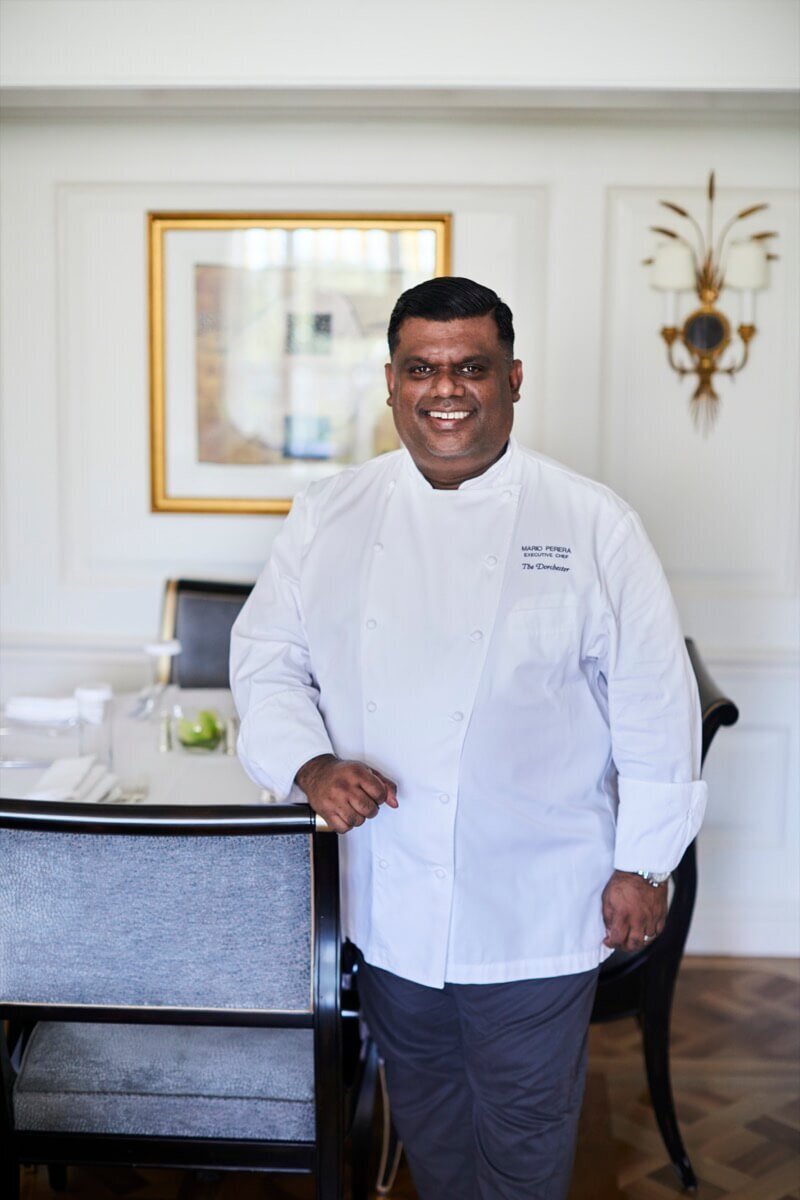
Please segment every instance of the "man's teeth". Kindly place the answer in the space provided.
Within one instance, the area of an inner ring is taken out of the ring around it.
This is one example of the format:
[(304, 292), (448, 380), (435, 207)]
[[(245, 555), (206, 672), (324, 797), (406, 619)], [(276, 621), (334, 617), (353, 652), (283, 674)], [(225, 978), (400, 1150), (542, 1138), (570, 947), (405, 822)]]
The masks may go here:
[(465, 418), (470, 414), (465, 411), (458, 412), (432, 411), (427, 415), (444, 420), (460, 420)]

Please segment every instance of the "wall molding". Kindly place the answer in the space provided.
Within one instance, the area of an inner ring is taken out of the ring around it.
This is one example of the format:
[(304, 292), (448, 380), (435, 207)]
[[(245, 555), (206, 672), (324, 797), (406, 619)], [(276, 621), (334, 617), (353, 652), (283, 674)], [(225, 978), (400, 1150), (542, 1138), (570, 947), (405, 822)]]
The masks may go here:
[(547, 120), (569, 120), (592, 125), (609, 118), (648, 122), (703, 119), (728, 126), (740, 122), (743, 115), (753, 122), (783, 120), (794, 125), (796, 118), (796, 92), (789, 89), (762, 91), (734, 89), (720, 93), (698, 90), (518, 86), (406, 87), (345, 87), (306, 88), (266, 87), (171, 88), (103, 87), (26, 87), (0, 86), (0, 100), (6, 116), (63, 120), (78, 117), (170, 117), (235, 119), (277, 116), (283, 119), (340, 119), (356, 115), (362, 120), (365, 108), (385, 120), (429, 119), (433, 110), (439, 118), (495, 119), (500, 113), (504, 118), (526, 120), (543, 114)]
[[(26, 657), (32, 659), (43, 656), (78, 658), (83, 654), (95, 656), (102, 655), (116, 661), (139, 655), (146, 636), (111, 636), (93, 633), (69, 634), (40, 634), (8, 631), (0, 637), (0, 658), (13, 655), (21, 659)], [(795, 674), (800, 666), (800, 650), (796, 647), (746, 650), (702, 647), (703, 658), (708, 667), (713, 670), (728, 670), (763, 673)]]

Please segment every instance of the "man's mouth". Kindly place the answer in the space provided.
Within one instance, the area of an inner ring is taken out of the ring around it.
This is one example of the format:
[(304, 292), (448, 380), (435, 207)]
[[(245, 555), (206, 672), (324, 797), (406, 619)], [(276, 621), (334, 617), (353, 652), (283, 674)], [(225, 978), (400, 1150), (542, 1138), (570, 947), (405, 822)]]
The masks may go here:
[(461, 423), (472, 415), (472, 410), (441, 410), (433, 409), (424, 411), (424, 416), (432, 423), (434, 427), (440, 429), (455, 430)]

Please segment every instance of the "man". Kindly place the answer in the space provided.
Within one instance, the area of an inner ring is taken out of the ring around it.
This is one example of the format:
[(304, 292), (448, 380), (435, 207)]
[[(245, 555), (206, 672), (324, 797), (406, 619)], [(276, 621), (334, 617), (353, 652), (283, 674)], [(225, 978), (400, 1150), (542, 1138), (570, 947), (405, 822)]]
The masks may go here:
[(523, 367), (513, 356), (513, 315), (494, 292), (467, 279), (429, 280), (399, 297), (389, 325), (388, 399), (404, 449), (313, 485), (298, 497), (233, 633), (232, 676), (241, 724), (240, 755), (251, 776), (285, 796), (295, 783), (341, 838), (344, 932), (360, 950), (359, 988), (366, 1019), (385, 1061), (393, 1113), (422, 1200), (562, 1200), (567, 1194), (584, 1076), (587, 1030), (600, 962), (616, 947), (635, 950), (662, 930), (666, 911), (666, 878), (699, 828), (706, 800), (698, 774), (700, 729), (695, 685), (664, 574), (635, 514), (609, 490), (517, 445), (510, 435)]

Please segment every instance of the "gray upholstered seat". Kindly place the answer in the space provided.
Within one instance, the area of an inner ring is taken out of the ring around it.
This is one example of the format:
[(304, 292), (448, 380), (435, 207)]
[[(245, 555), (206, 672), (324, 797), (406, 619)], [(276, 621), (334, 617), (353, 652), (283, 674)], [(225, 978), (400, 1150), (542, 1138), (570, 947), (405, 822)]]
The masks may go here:
[(181, 1137), (201, 1137), (313, 1142), (315, 1134), (313, 1036), (312, 1029), (211, 1027), (45, 1022), (38, 1024), (27, 1047), (14, 1089), (14, 1118), (19, 1130)]
[[(138, 807), (23, 801), (0, 802), (0, 1018), (10, 1021), (0, 1032), (0, 1199), (19, 1200), (19, 1164), (110, 1163), (314, 1174), (318, 1200), (342, 1200), (346, 1107), (341, 1009), (338, 851), (336, 838), (319, 828), (308, 806)], [(374, 1052), (359, 1072), (353, 1038), (346, 1048), (354, 1098), (365, 1087), (359, 1128), (354, 1193), (366, 1200), (369, 1121), (376, 1065)]]

